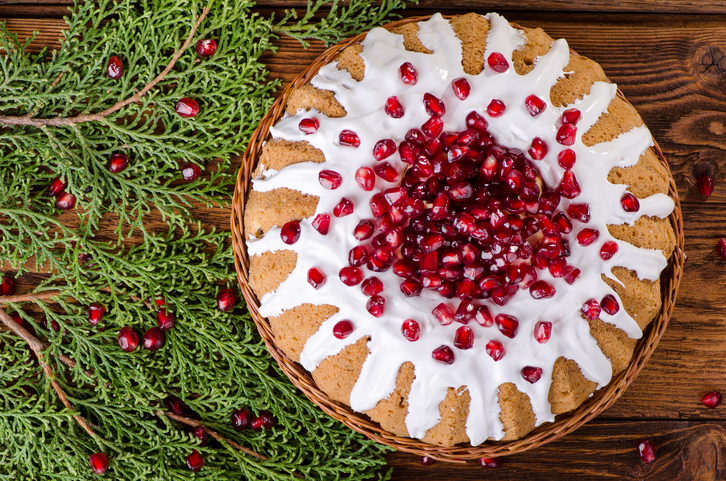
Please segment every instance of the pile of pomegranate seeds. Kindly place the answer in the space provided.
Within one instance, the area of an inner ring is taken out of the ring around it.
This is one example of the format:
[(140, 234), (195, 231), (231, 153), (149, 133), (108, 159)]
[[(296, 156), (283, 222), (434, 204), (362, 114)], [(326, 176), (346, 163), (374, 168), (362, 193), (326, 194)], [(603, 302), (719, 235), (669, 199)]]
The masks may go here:
[(105, 453), (99, 452), (91, 455), (89, 459), (90, 463), (92, 469), (95, 474), (101, 475), (105, 473), (108, 467), (108, 461), (107, 457)]
[(702, 397), (702, 401), (703, 405), (709, 408), (713, 409), (719, 406), (722, 400), (722, 396), (720, 392), (716, 391), (706, 392)]
[(704, 175), (699, 176), (697, 180), (697, 185), (700, 192), (704, 197), (709, 197), (713, 191), (715, 184), (713, 177), (707, 174), (702, 174)]
[(645, 463), (652, 463), (655, 459), (655, 447), (652, 441), (648, 439), (640, 439), (637, 444), (638, 454), (641, 460)]
[(188, 468), (193, 472), (198, 472), (204, 466), (204, 461), (202, 455), (194, 448), (191, 453), (186, 458), (186, 463)]

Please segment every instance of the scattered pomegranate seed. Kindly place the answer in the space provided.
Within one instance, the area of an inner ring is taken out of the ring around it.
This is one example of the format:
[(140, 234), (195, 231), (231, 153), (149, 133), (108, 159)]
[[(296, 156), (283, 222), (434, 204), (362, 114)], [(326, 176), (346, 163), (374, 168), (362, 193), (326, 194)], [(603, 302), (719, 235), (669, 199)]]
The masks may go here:
[(129, 163), (128, 158), (126, 155), (119, 153), (114, 153), (110, 158), (108, 165), (108, 170), (112, 173), (120, 173), (128, 167)]
[(500, 467), (501, 463), (501, 462), (500, 458), (487, 458), (483, 457), (479, 459), (479, 463), (482, 468), (489, 469), (495, 469)]
[(10, 276), (3, 276), (0, 285), (0, 295), (9, 296), (13, 296), (16, 292), (16, 283), (14, 278)]
[(360, 146), (360, 139), (358, 135), (354, 132), (350, 130), (346, 129), (341, 131), (339, 135), (339, 141), (341, 145), (357, 148)]
[(717, 243), (717, 249), (720, 256), (724, 259), (726, 259), (726, 238), (720, 238)]
[(417, 72), (413, 66), (410, 62), (406, 62), (401, 65), (399, 69), (402, 82), (407, 85), (415, 85), (417, 81)]
[(569, 217), (580, 222), (585, 223), (589, 222), (590, 218), (590, 209), (588, 204), (570, 204), (567, 209), (567, 213)]
[[(51, 320), (50, 325), (52, 329), (56, 332), (60, 332), (60, 327), (59, 323), (55, 320)], [(47, 319), (44, 315), (39, 322), (39, 325), (44, 329), (48, 329), (48, 323)]]
[(454, 340), (454, 346), (459, 349), (464, 350), (469, 349), (473, 347), (474, 339), (474, 332), (470, 327), (466, 326), (461, 326), (456, 330)]
[(501, 333), (507, 337), (511, 338), (515, 337), (517, 332), (519, 323), (517, 318), (513, 316), (505, 314), (499, 314), (495, 317), (495, 321)]
[(420, 282), (413, 278), (409, 278), (400, 283), (400, 289), (403, 294), (407, 297), (415, 297), (420, 295), (422, 288)]
[(347, 198), (343, 197), (339, 203), (335, 206), (333, 212), (334, 216), (339, 217), (344, 217), (353, 213), (354, 209), (353, 203)]
[(372, 276), (374, 277), (367, 278), (361, 285), (362, 292), (367, 296), (373, 296), (378, 294), (383, 291), (384, 287), (382, 282), (379, 278)]
[(384, 314), (385, 308), (385, 298), (378, 295), (374, 295), (369, 298), (367, 302), (366, 307), (369, 313), (375, 317), (380, 317)]
[(241, 431), (248, 428), (251, 422), (251, 413), (245, 408), (241, 408), (239, 409), (235, 409), (231, 414), (231, 423), (233, 428), (237, 431)]
[(164, 335), (161, 329), (157, 327), (154, 327), (148, 330), (147, 330), (143, 337), (142, 342), (144, 348), (150, 351), (155, 351), (163, 347), (165, 339), (164, 340)]
[(57, 196), (65, 190), (67, 183), (57, 176), (51, 183), (48, 188), (47, 193), (52, 196)]
[(96, 303), (92, 303), (88, 309), (88, 318), (91, 325), (97, 325), (102, 319), (106, 311), (105, 307), (100, 304)]
[(534, 336), (538, 343), (543, 344), (547, 342), (550, 338), (552, 329), (552, 323), (547, 321), (538, 321), (535, 325), (534, 332)]
[(138, 337), (136, 333), (132, 328), (128, 326), (124, 326), (119, 332), (118, 337), (118, 341), (119, 345), (123, 351), (128, 352), (133, 352), (138, 346)]
[(492, 52), (487, 59), (487, 63), (491, 69), (498, 73), (502, 73), (507, 71), (509, 67), (509, 63), (502, 53), (496, 52)]
[(339, 272), (339, 278), (345, 285), (349, 286), (353, 286), (358, 284), (362, 282), (363, 278), (363, 274), (361, 270), (355, 267), (343, 267)]
[(291, 245), (296, 243), (300, 239), (301, 230), (299, 222), (295, 220), (287, 222), (283, 225), (280, 231), (280, 235), (282, 240), (285, 244)]
[(716, 391), (706, 392), (702, 397), (702, 401), (703, 405), (709, 408), (713, 409), (719, 406), (722, 400), (722, 396), (720, 392)]
[(188, 163), (183, 165), (181, 169), (182, 177), (184, 180), (189, 182), (195, 180), (199, 177), (201, 173), (201, 168), (197, 165), (192, 163)]
[(526, 366), (521, 370), (521, 374), (524, 379), (533, 384), (537, 382), (541, 377), (543, 370), (538, 367)]
[(618, 250), (618, 244), (613, 241), (606, 241), (602, 246), (600, 252), (600, 257), (604, 260), (608, 260), (612, 258)]
[(330, 216), (327, 214), (318, 214), (310, 224), (322, 235), (327, 235), (329, 230), (330, 220)]
[(571, 108), (564, 111), (562, 115), (562, 124), (576, 124), (580, 120), (581, 114), (580, 110), (573, 108)]
[(217, 44), (215, 40), (211, 39), (199, 39), (196, 44), (196, 50), (197, 54), (201, 57), (211, 57), (216, 53), (217, 49)]
[(610, 315), (614, 315), (620, 310), (620, 306), (616, 298), (612, 294), (608, 294), (604, 296), (600, 303), (600, 305), (603, 311)]
[(402, 324), (401, 328), (401, 332), (404, 338), (411, 342), (414, 342), (418, 340), (420, 335), (420, 326), (418, 322), (412, 319), (406, 319)]
[(172, 395), (168, 395), (163, 401), (166, 408), (173, 413), (179, 415), (184, 415), (188, 408), (184, 402), (176, 396)]
[(429, 466), (435, 463), (435, 459), (431, 457), (427, 456), (423, 456), (421, 459), (421, 464), (424, 466)]
[(563, 124), (558, 130), (556, 136), (556, 140), (560, 145), (570, 146), (574, 144), (576, 139), (577, 128), (572, 124)]
[(204, 460), (201, 454), (194, 448), (191, 453), (186, 458), (186, 463), (189, 470), (195, 473), (201, 470), (204, 464)]
[(704, 173), (703, 175), (699, 176), (697, 180), (697, 185), (700, 192), (704, 197), (709, 197), (713, 191), (715, 184), (713, 177)]
[(546, 102), (542, 99), (534, 95), (529, 95), (525, 100), (525, 106), (530, 115), (534, 117), (540, 114), (544, 110), (546, 106)]
[(175, 109), (176, 113), (180, 116), (186, 118), (191, 118), (196, 116), (199, 112), (199, 108), (198, 104), (195, 100), (187, 98), (181, 98), (177, 103)]
[(558, 163), (563, 169), (569, 170), (573, 167), (576, 161), (576, 156), (575, 152), (571, 149), (565, 149), (558, 154)]
[(333, 330), (333, 335), (338, 339), (344, 339), (348, 337), (353, 331), (354, 327), (351, 321), (347, 320), (341, 320), (334, 325)]
[(398, 172), (392, 165), (387, 162), (381, 162), (374, 167), (375, 172), (379, 177), (388, 182), (395, 182), (398, 178)]
[(107, 454), (100, 452), (98, 453), (91, 454), (89, 459), (92, 471), (96, 474), (101, 475), (105, 473), (108, 467), (108, 463)]
[(390, 96), (386, 101), (384, 108), (385, 113), (390, 117), (397, 119), (403, 117), (404, 113), (404, 108), (397, 96)]
[(593, 243), (598, 240), (599, 235), (599, 231), (595, 229), (586, 228), (577, 233), (577, 237), (578, 243), (583, 246), (587, 246)]
[(375, 145), (373, 149), (373, 153), (375, 160), (379, 161), (383, 160), (391, 156), (396, 150), (396, 146), (395, 142), (391, 139), (383, 139), (378, 141)]
[(342, 176), (338, 172), (331, 170), (323, 170), (319, 172), (318, 178), (320, 185), (324, 188), (328, 190), (334, 190), (340, 187), (342, 183)]
[(443, 121), (438, 117), (431, 117), (421, 126), (421, 130), (430, 137), (438, 137), (443, 130)]
[(487, 111), (490, 116), (495, 118), (501, 116), (504, 112), (506, 108), (505, 103), (499, 100), (495, 99), (490, 102), (490, 103), (487, 107)]
[(574, 173), (570, 170), (566, 170), (563, 175), (563, 177), (558, 186), (557, 190), (564, 198), (572, 199), (581, 194), (581, 190)]
[(493, 325), (494, 319), (489, 310), (487, 306), (483, 305), (478, 306), (474, 315), (474, 319), (483, 327), (489, 327)]
[(441, 303), (433, 309), (432, 313), (437, 322), (441, 325), (448, 325), (452, 323), (454, 319), (454, 314), (450, 308), (444, 303)]
[(601, 311), (601, 307), (597, 300), (593, 299), (590, 299), (585, 302), (581, 308), (581, 312), (584, 314), (586, 319), (591, 320), (597, 319), (600, 315)]
[(465, 100), (469, 96), (470, 92), (470, 85), (466, 79), (467, 78), (457, 78), (452, 81), (451, 85), (455, 95), (461, 100)]
[(273, 416), (270, 412), (265, 410), (261, 410), (256, 418), (252, 421), (251, 426), (252, 431), (259, 431), (264, 428), (265, 429), (270, 429), (274, 427), (275, 421)]
[(648, 439), (640, 439), (637, 444), (638, 454), (641, 460), (645, 463), (652, 463), (655, 459), (655, 447), (653, 443)]
[(318, 289), (325, 283), (326, 277), (323, 272), (318, 268), (314, 267), (308, 270), (307, 279), (308, 283), (316, 289)]
[(120, 78), (123, 74), (123, 66), (122, 62), (118, 56), (111, 56), (108, 62), (106, 72), (107, 77), (111, 79), (116, 80)]
[(443, 345), (432, 351), (432, 356), (434, 360), (448, 365), (453, 364), (455, 359), (454, 354), (451, 348), (447, 346)]
[(375, 223), (369, 219), (362, 219), (355, 228), (353, 234), (355, 238), (361, 241), (369, 239), (372, 235), (374, 231), (375, 227)]
[(174, 317), (173, 313), (168, 310), (168, 308), (164, 308), (157, 311), (157, 323), (159, 328), (163, 331), (167, 331), (174, 327)]
[(498, 361), (502, 359), (505, 354), (505, 350), (503, 345), (500, 341), (496, 340), (490, 340), (486, 345), (486, 352), (494, 361)]
[(423, 101), (425, 109), (428, 115), (432, 117), (442, 117), (445, 113), (446, 110), (443, 101), (429, 93), (425, 93), (423, 97)]
[(536, 136), (532, 141), (531, 145), (528, 151), (528, 153), (533, 160), (541, 160), (545, 157), (548, 152), (548, 146), (546, 142), (542, 139)]
[(530, 294), (534, 299), (538, 299), (549, 298), (553, 297), (556, 291), (554, 287), (550, 284), (542, 280), (538, 280), (531, 285), (530, 290)]
[(299, 130), (308, 135), (313, 134), (318, 130), (320, 125), (319, 121), (315, 118), (305, 118), (300, 121), (298, 126)]
[(637, 197), (629, 192), (623, 194), (620, 200), (621, 205), (624, 211), (629, 212), (637, 212), (639, 209), (639, 201)]
[(217, 299), (217, 308), (223, 312), (227, 312), (233, 309), (235, 305), (236, 301), (236, 297), (232, 289), (226, 288), (218, 292)]
[(372, 191), (375, 185), (375, 177), (374, 173), (372, 169), (368, 167), (362, 167), (356, 170), (355, 179), (359, 186), (365, 191)]
[(208, 434), (206, 430), (203, 426), (196, 426), (192, 432), (193, 436), (199, 440), (199, 446), (203, 447), (207, 445), (208, 441)]
[(73, 194), (66, 192), (62, 192), (56, 197), (56, 201), (55, 205), (57, 209), (64, 210), (69, 210), (75, 207), (76, 203), (76, 198)]

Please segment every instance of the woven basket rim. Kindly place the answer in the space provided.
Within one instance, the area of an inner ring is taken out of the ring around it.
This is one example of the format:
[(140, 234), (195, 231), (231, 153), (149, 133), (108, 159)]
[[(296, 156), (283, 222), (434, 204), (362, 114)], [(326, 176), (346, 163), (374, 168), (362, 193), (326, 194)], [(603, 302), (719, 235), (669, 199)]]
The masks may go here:
[[(365, 415), (351, 410), (348, 406), (332, 400), (316, 386), (310, 374), (276, 347), (269, 322), (259, 314), (259, 300), (250, 287), (248, 281), (249, 259), (247, 255), (243, 230), (244, 209), (254, 170), (263, 144), (269, 137), (269, 129), (283, 115), (286, 102), (293, 91), (309, 81), (323, 65), (327, 64), (349, 46), (360, 43), (366, 36), (365, 32), (330, 47), (292, 81), (274, 103), (253, 134), (243, 157), (243, 164), (239, 171), (234, 193), (231, 223), (235, 264), (239, 284), (252, 318), (270, 353), (290, 380), (313, 402), (330, 416), (369, 438), (398, 450), (453, 463), (461, 463), (482, 457), (496, 457), (520, 453), (553, 441), (573, 431), (608, 408), (620, 397), (646, 364), (663, 334), (672, 315), (685, 261), (683, 218), (676, 186), (669, 165), (655, 139), (653, 149), (669, 173), (669, 193), (676, 205), (669, 218), (676, 235), (676, 246), (667, 266), (661, 275), (662, 305), (661, 312), (649, 325), (640, 339), (627, 369), (613, 378), (609, 384), (598, 390), (577, 409), (557, 416), (553, 422), (543, 424), (521, 439), (510, 441), (489, 441), (475, 447), (467, 443), (448, 447), (435, 446), (416, 439), (398, 436), (386, 431)], [(430, 15), (407, 18), (384, 25), (389, 30), (399, 26), (428, 19)], [(627, 101), (619, 89), (618, 96)], [(522, 28), (513, 23), (514, 28)]]

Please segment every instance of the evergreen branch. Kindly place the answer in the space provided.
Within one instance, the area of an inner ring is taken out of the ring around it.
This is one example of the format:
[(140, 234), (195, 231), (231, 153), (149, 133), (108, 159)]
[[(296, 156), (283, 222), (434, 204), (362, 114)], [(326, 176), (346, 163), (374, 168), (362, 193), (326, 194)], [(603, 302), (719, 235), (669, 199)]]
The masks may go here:
[[(197, 30), (201, 23), (209, 12), (209, 7), (205, 6), (183, 45), (174, 54), (164, 70), (143, 88), (133, 96), (117, 103), (101, 112), (93, 114), (83, 114), (68, 118), (57, 117), (48, 119), (33, 119), (30, 114), (18, 117), (8, 116), (0, 116), (0, 125), (15, 125), (30, 126), (40, 128), (47, 126), (55, 127), (60, 126), (71, 126), (75, 124), (92, 121), (101, 121), (107, 116), (123, 108), (132, 103), (137, 102), (150, 90), (157, 84), (166, 77), (183, 53), (190, 45)], [(55, 87), (60, 80), (62, 73), (51, 85), (51, 89)]]

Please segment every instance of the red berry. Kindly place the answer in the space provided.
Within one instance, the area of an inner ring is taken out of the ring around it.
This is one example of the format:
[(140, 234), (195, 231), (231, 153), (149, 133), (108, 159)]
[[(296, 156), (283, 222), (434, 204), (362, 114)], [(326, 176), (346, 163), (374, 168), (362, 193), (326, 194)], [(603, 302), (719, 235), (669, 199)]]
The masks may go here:
[(157, 324), (159, 328), (163, 331), (167, 331), (174, 327), (174, 314), (165, 307), (165, 308), (157, 310)]
[(115, 80), (120, 78), (123, 74), (123, 64), (118, 56), (111, 56), (108, 62), (106, 71), (106, 75), (111, 79)]
[(507, 60), (502, 53), (496, 52), (492, 52), (487, 59), (487, 63), (491, 69), (496, 72), (501, 73), (505, 72), (509, 68), (509, 64)]
[(128, 326), (124, 326), (119, 332), (118, 337), (118, 341), (119, 345), (123, 351), (128, 352), (132, 352), (137, 348), (138, 344), (138, 337), (136, 333), (132, 328)]
[(334, 190), (340, 187), (342, 183), (342, 176), (338, 172), (331, 170), (323, 170), (318, 174), (319, 182), (323, 188), (330, 190)]
[(185, 181), (194, 181), (199, 177), (201, 173), (201, 168), (197, 165), (192, 163), (187, 163), (181, 167), (182, 177)]
[(646, 439), (640, 439), (637, 444), (638, 454), (641, 460), (645, 463), (652, 463), (655, 459), (655, 445), (650, 440)]
[(275, 421), (273, 415), (269, 411), (263, 410), (259, 412), (257, 417), (252, 421), (251, 426), (252, 431), (259, 431), (263, 428), (266, 429), (270, 429), (274, 427)]
[(195, 117), (199, 112), (199, 108), (198, 104), (195, 100), (187, 98), (181, 98), (177, 103), (175, 109), (176, 113), (182, 117), (187, 118)]
[(350, 130), (346, 129), (341, 131), (339, 135), (339, 141), (341, 145), (357, 148), (360, 146), (360, 139), (358, 135), (354, 132)]
[(3, 276), (0, 285), (0, 295), (4, 295), (11, 296), (16, 293), (16, 283), (13, 277), (7, 276)]
[(235, 305), (236, 301), (236, 297), (232, 289), (226, 288), (218, 292), (217, 299), (217, 308), (223, 312), (227, 312), (233, 309)]
[(91, 303), (88, 309), (88, 318), (91, 325), (97, 325), (102, 319), (104, 315), (106, 310), (104, 306), (100, 304), (96, 303)]
[(548, 152), (548, 146), (546, 142), (542, 139), (536, 136), (532, 141), (531, 145), (528, 151), (529, 155), (534, 160), (541, 160), (545, 157)]
[(90, 463), (92, 469), (95, 474), (101, 475), (105, 473), (108, 467), (108, 461), (106, 453), (99, 452), (91, 455), (89, 459)]
[(194, 448), (191, 453), (186, 458), (186, 463), (188, 467), (192, 472), (196, 472), (200, 471), (204, 464), (203, 456)]
[(489, 356), (495, 361), (501, 360), (505, 354), (505, 350), (503, 345), (500, 341), (496, 340), (492, 340), (487, 343), (486, 347), (486, 351)]
[(620, 200), (621, 205), (624, 211), (629, 212), (637, 212), (639, 209), (639, 201), (637, 197), (629, 192), (623, 194)]
[(521, 374), (524, 379), (533, 384), (537, 382), (541, 377), (543, 370), (538, 367), (526, 366), (521, 370)]
[(334, 325), (333, 330), (333, 335), (338, 339), (345, 339), (353, 332), (354, 328), (353, 323), (349, 320), (341, 320)]
[(47, 193), (52, 196), (57, 196), (65, 190), (67, 183), (57, 176), (51, 183), (48, 188)]
[(576, 161), (576, 156), (575, 152), (571, 149), (565, 149), (558, 154), (558, 163), (563, 169), (569, 170), (573, 167)]
[(420, 335), (420, 326), (418, 322), (411, 319), (406, 319), (402, 324), (401, 331), (404, 338), (411, 342), (414, 342), (418, 340)]
[(319, 121), (315, 118), (305, 118), (300, 121), (298, 126), (299, 130), (308, 135), (317, 132), (319, 125)]
[(424, 466), (429, 466), (435, 463), (435, 459), (431, 457), (427, 456), (423, 456), (421, 459), (421, 464)]
[(710, 196), (713, 191), (715, 183), (713, 177), (704, 173), (703, 175), (699, 176), (697, 182), (698, 188), (702, 195), (706, 197)]
[(158, 327), (153, 327), (146, 331), (143, 337), (142, 342), (144, 348), (150, 351), (155, 351), (163, 347), (165, 339), (162, 330)]
[(198, 439), (199, 441), (199, 446), (206, 446), (208, 442), (208, 434), (206, 430), (203, 426), (199, 426), (195, 427), (192, 433), (194, 437)]
[(327, 235), (329, 229), (330, 221), (330, 215), (326, 214), (318, 214), (310, 224), (322, 235)]
[(500, 458), (484, 458), (484, 457), (479, 459), (479, 463), (482, 468), (489, 469), (495, 469), (500, 467), (501, 463), (501, 462)]
[(722, 396), (720, 392), (716, 391), (711, 391), (703, 394), (702, 401), (703, 405), (707, 407), (712, 409), (718, 407), (722, 400)]
[(56, 197), (56, 201), (55, 205), (57, 209), (64, 210), (69, 210), (73, 208), (76, 204), (76, 198), (73, 194), (66, 192), (62, 192)]
[(455, 359), (454, 354), (450, 347), (443, 345), (432, 351), (432, 357), (435, 361), (440, 362), (444, 364), (453, 364)]
[(618, 302), (616, 298), (611, 294), (606, 294), (608, 295), (604, 296), (600, 303), (601, 307), (603, 311), (610, 315), (615, 315), (619, 311), (620, 307)]
[(281, 227), (280, 234), (281, 238), (284, 243), (290, 245), (295, 244), (299, 240), (301, 232), (301, 228), (299, 222), (295, 220), (286, 223)]
[(197, 54), (201, 57), (208, 57), (212, 56), (216, 53), (217, 49), (217, 45), (214, 39), (199, 39), (196, 44), (196, 50)]
[(499, 100), (495, 99), (490, 102), (490, 103), (487, 107), (487, 111), (490, 116), (495, 118), (501, 116), (504, 112), (506, 108), (505, 103)]
[(233, 410), (231, 417), (231, 423), (233, 428), (237, 431), (241, 431), (249, 427), (251, 420), (251, 415), (249, 411), (243, 408)]
[(470, 92), (470, 85), (466, 79), (467, 78), (457, 78), (452, 81), (451, 85), (455, 95), (461, 100), (465, 100), (469, 96)]
[(385, 113), (390, 117), (397, 119), (403, 117), (404, 113), (405, 113), (404, 108), (397, 96), (390, 96), (386, 101), (384, 108)]
[(172, 395), (168, 395), (163, 401), (164, 404), (167, 409), (175, 414), (180, 415), (184, 415), (188, 408), (184, 402), (176, 396)]
[(308, 270), (307, 279), (308, 283), (316, 289), (320, 288), (325, 283), (326, 277), (324, 273), (318, 268), (314, 267)]
[(591, 320), (597, 319), (600, 315), (601, 311), (601, 307), (596, 299), (591, 298), (584, 303), (581, 308), (581, 311), (584, 315), (586, 319)]
[(534, 95), (529, 95), (525, 100), (525, 106), (527, 110), (532, 117), (539, 115), (546, 107), (546, 102), (542, 99)]
[(546, 343), (549, 339), (551, 335), (552, 327), (552, 323), (547, 321), (538, 321), (535, 325), (534, 332), (534, 336), (538, 343), (542, 344)]
[(114, 153), (110, 158), (108, 166), (108, 170), (112, 173), (120, 173), (128, 167), (129, 163), (128, 158), (126, 155), (119, 153)]
[(618, 250), (618, 244), (613, 241), (606, 241), (601, 247), (600, 253), (600, 257), (604, 260), (608, 260), (612, 258)]
[(407, 85), (415, 85), (417, 81), (417, 72), (413, 66), (410, 62), (406, 62), (401, 65), (399, 69), (402, 82)]

